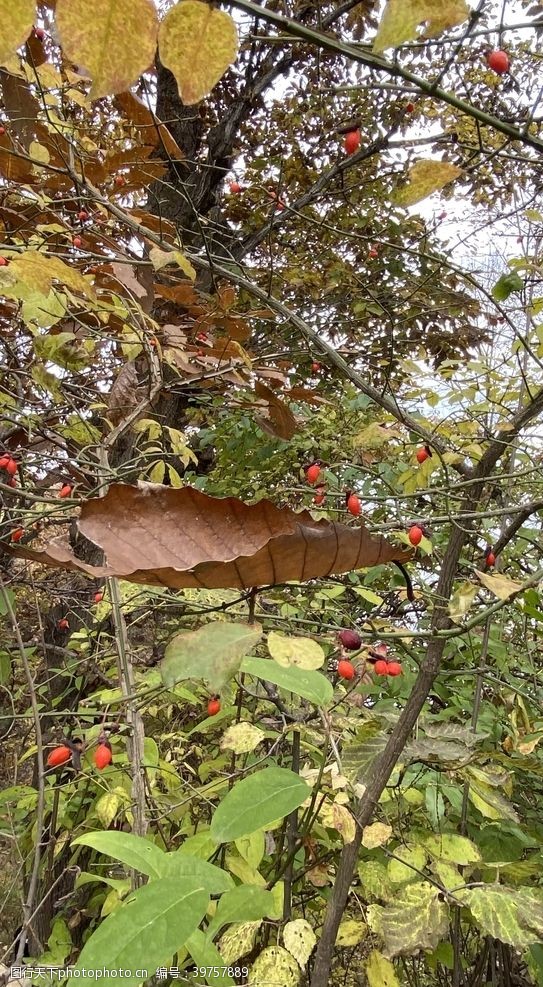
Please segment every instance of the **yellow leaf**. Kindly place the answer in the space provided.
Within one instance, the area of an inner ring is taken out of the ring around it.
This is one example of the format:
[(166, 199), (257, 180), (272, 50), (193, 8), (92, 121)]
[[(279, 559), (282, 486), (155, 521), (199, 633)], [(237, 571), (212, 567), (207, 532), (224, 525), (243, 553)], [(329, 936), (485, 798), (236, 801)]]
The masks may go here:
[(496, 573), (492, 574), (476, 570), (476, 574), (482, 584), (500, 600), (504, 600), (518, 592), (522, 589), (522, 584), (512, 580), (500, 573)]
[(238, 36), (234, 21), (228, 13), (196, 0), (181, 0), (166, 15), (161, 25), (159, 35), (159, 49), (161, 62), (175, 75), (181, 98), (186, 105), (197, 103), (208, 95), (237, 56)]
[(462, 174), (462, 170), (453, 164), (430, 159), (419, 159), (411, 168), (407, 177), (407, 182), (393, 192), (391, 198), (394, 203), (405, 207), (410, 206), (424, 199), (436, 191), (441, 189)]
[(324, 652), (320, 645), (312, 639), (300, 637), (287, 637), (273, 631), (268, 634), (268, 649), (273, 659), (284, 668), (294, 665), (306, 670), (316, 670), (324, 665), (325, 657)]
[(226, 730), (220, 742), (220, 746), (221, 750), (229, 749), (238, 754), (251, 752), (264, 740), (265, 736), (264, 732), (250, 723), (244, 722), (233, 725)]
[(419, 25), (426, 24), (423, 37), (434, 37), (466, 20), (470, 12), (465, 0), (388, 0), (379, 27), (374, 43), (374, 51), (381, 52), (390, 47), (396, 47), (408, 41), (414, 40), (421, 36), (416, 32)]
[(159, 270), (171, 264), (177, 264), (186, 275), (193, 281), (196, 277), (196, 271), (182, 252), (177, 250), (165, 251), (157, 247), (152, 247), (149, 254), (152, 263), (155, 270)]
[(96, 99), (106, 95), (124, 92), (154, 62), (158, 30), (158, 17), (153, 0), (92, 0), (92, 24), (89, 24), (89, 0), (56, 0), (55, 20), (64, 54), (92, 76), (91, 98)]
[(449, 614), (452, 620), (456, 623), (460, 623), (470, 608), (479, 591), (479, 587), (465, 580), (455, 591), (449, 603)]
[(377, 822), (363, 829), (362, 845), (368, 849), (372, 849), (383, 845), (392, 837), (393, 830), (391, 826), (387, 824)]
[(370, 954), (365, 964), (368, 987), (400, 987), (400, 983), (394, 969), (392, 962), (384, 957), (379, 951), (373, 950)]
[(251, 987), (262, 987), (267, 984), (274, 987), (296, 987), (300, 980), (300, 970), (293, 956), (286, 950), (279, 946), (274, 945), (265, 948), (255, 960), (250, 970), (249, 981)]
[(88, 280), (74, 268), (64, 263), (60, 258), (48, 256), (37, 251), (27, 250), (10, 261), (9, 271), (16, 276), (18, 281), (25, 283), (31, 287), (34, 292), (39, 292), (44, 295), (48, 294), (53, 281), (59, 281), (90, 299), (97, 299), (94, 290)]
[(346, 919), (341, 922), (336, 939), (336, 945), (345, 947), (358, 945), (367, 935), (367, 925), (363, 922), (351, 919)]
[(36, 141), (31, 141), (29, 147), (29, 155), (34, 161), (38, 161), (43, 164), (48, 164), (50, 160), (50, 155), (48, 149), (43, 145)]
[(286, 948), (296, 960), (301, 968), (305, 968), (310, 955), (316, 943), (316, 936), (311, 926), (307, 920), (303, 919), (297, 919), (287, 923), (283, 931), (283, 941)]
[(35, 0), (0, 0), (0, 21), (1, 25), (0, 40), (0, 65), (6, 66), (8, 61), (28, 37), (33, 27), (36, 10)]
[(107, 792), (98, 799), (94, 806), (94, 810), (104, 828), (107, 829), (113, 821), (120, 805), (120, 800), (118, 795), (113, 792)]

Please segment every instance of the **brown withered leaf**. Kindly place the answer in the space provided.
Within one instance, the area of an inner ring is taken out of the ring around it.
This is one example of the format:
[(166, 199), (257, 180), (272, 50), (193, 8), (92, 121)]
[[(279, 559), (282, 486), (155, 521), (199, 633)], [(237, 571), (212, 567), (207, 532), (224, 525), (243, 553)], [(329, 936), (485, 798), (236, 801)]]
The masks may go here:
[(382, 538), (371, 536), (363, 525), (349, 526), (323, 519), (316, 521), (307, 510), (297, 514), (289, 508), (280, 508), (265, 499), (251, 506), (235, 498), (214, 498), (190, 487), (176, 489), (159, 485), (143, 484), (138, 487), (113, 483), (105, 497), (86, 500), (77, 523), (82, 534), (105, 552), (108, 566), (93, 567), (77, 559), (68, 545), (58, 541), (52, 542), (41, 552), (25, 547), (1, 546), (11, 554), (58, 568), (79, 570), (93, 576), (118, 576), (131, 582), (181, 588), (233, 588), (245, 589), (293, 580), (301, 581), (409, 558), (412, 553), (392, 545)]
[(123, 365), (112, 385), (108, 399), (108, 418), (115, 427), (122, 421), (135, 409), (143, 397), (144, 389), (139, 384), (134, 360)]
[(257, 381), (255, 385), (255, 394), (260, 398), (266, 401), (268, 405), (268, 416), (265, 420), (261, 415), (258, 419), (259, 425), (270, 434), (285, 440), (291, 439), (297, 429), (297, 421), (295, 417), (288, 407), (273, 391), (260, 381)]

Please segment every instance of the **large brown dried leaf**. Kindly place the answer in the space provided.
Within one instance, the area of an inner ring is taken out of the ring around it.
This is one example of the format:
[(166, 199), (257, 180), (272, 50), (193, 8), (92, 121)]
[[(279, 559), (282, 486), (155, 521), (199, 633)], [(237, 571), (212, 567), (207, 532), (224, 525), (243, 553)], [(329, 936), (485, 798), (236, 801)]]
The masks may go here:
[(326, 520), (315, 521), (307, 510), (297, 514), (288, 508), (279, 508), (266, 499), (251, 506), (235, 498), (213, 498), (191, 487), (177, 489), (156, 485), (131, 486), (114, 483), (105, 497), (85, 501), (78, 524), (83, 535), (105, 551), (108, 567), (93, 567), (78, 560), (67, 544), (52, 542), (41, 552), (22, 547), (6, 549), (12, 554), (59, 568), (80, 570), (94, 576), (115, 575), (132, 582), (173, 587), (234, 588), (244, 589), (296, 580), (301, 581), (408, 558), (412, 553), (393, 546), (381, 537), (372, 537), (362, 525), (350, 527)]
[(287, 405), (269, 388), (262, 381), (257, 381), (255, 385), (255, 394), (268, 403), (268, 419), (258, 416), (257, 420), (260, 426), (271, 435), (286, 440), (291, 439), (297, 429), (297, 420)]

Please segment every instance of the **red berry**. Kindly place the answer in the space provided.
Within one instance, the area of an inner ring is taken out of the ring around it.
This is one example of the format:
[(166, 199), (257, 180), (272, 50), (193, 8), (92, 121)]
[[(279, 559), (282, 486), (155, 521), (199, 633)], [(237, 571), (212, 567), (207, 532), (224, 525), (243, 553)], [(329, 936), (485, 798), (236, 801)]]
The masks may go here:
[(94, 595), (94, 599), (95, 603), (99, 603), (102, 602), (104, 593), (100, 591), (97, 591)]
[(121, 187), (125, 185), (125, 179), (122, 175), (119, 175), (115, 176), (114, 182), (117, 187)]
[(320, 465), (317, 461), (306, 468), (305, 471), (306, 478), (308, 483), (314, 484), (318, 479), (321, 473)]
[(491, 549), (488, 549), (485, 554), (485, 559), (487, 567), (493, 567), (496, 561), (496, 557), (494, 553)]
[(89, 218), (89, 213), (85, 210), (81, 209), (78, 213), (77, 217), (79, 221), (84, 222), (88, 220)]
[(203, 357), (205, 354), (204, 350), (200, 349), (198, 349), (196, 353), (197, 356), (199, 357)]
[(276, 205), (276, 211), (280, 212), (284, 210), (285, 206), (285, 204), (281, 199), (277, 198)]
[(59, 498), (63, 498), (70, 497), (73, 489), (70, 484), (64, 484), (61, 488), (58, 494)]
[(231, 181), (229, 187), (231, 194), (239, 194), (241, 191), (241, 185), (236, 181)]
[(151, 337), (150, 341), (150, 346), (153, 347), (157, 347), (158, 345), (158, 341), (156, 337)]
[(352, 663), (349, 660), (343, 659), (338, 662), (337, 671), (340, 677), (349, 680), (353, 679), (355, 675), (355, 669)]
[(345, 152), (349, 155), (354, 154), (360, 146), (361, 140), (360, 129), (355, 129), (348, 132), (345, 136), (344, 144)]
[(510, 61), (506, 52), (502, 50), (496, 50), (488, 53), (486, 57), (488, 66), (499, 75), (503, 75), (509, 71)]
[[(8, 266), (8, 261), (5, 257), (1, 256), (0, 257), (0, 266)], [(1, 134), (4, 128), (0, 128), (0, 136)]]
[(412, 102), (408, 102), (405, 107), (405, 112), (410, 113), (414, 112), (414, 105)]
[(355, 631), (348, 629), (344, 629), (339, 632), (338, 636), (341, 643), (346, 650), (357, 650), (361, 648), (362, 644), (362, 640), (359, 634)]
[(4, 136), (6, 132), (4, 126), (0, 126), (0, 136)]
[(374, 666), (374, 670), (377, 675), (382, 676), (386, 676), (388, 673), (389, 664), (383, 659), (380, 659), (375, 662)]
[(73, 246), (77, 249), (81, 248), (82, 244), (82, 240), (81, 237), (76, 235), (72, 238), (72, 242)]
[(421, 541), (423, 536), (423, 532), (421, 528), (417, 525), (413, 525), (409, 530), (408, 535), (409, 540), (413, 546), (417, 546)]
[(359, 516), (362, 510), (360, 501), (357, 495), (353, 493), (348, 494), (346, 500), (347, 511), (354, 516)]
[(314, 503), (318, 506), (322, 505), (325, 501), (326, 497), (326, 492), (324, 487), (318, 487), (316, 490), (315, 495), (313, 499)]
[(47, 757), (47, 765), (50, 767), (57, 767), (68, 762), (72, 756), (72, 752), (70, 748), (64, 745), (54, 748)]
[(69, 629), (69, 622), (67, 618), (61, 618), (60, 620), (59, 618), (57, 625), (58, 629), (64, 631)]
[(322, 369), (322, 364), (316, 361), (313, 361), (311, 365), (311, 369), (313, 373), (317, 373), (321, 371)]
[(112, 762), (112, 752), (110, 747), (105, 744), (100, 744), (97, 748), (94, 754), (94, 761), (95, 765), (99, 770), (103, 770), (108, 765)]
[(212, 697), (208, 702), (207, 707), (207, 711), (209, 716), (214, 716), (218, 714), (221, 709), (221, 705), (220, 700), (216, 697)]
[(425, 462), (429, 458), (431, 454), (426, 446), (417, 450), (416, 456), (418, 463), (421, 464)]
[(200, 332), (196, 335), (196, 339), (200, 342), (207, 342), (208, 338), (208, 334), (204, 332)]
[(0, 469), (6, 469), (11, 457), (7, 455), (5, 455), (0, 458)]
[(397, 676), (402, 674), (402, 668), (399, 662), (388, 662), (387, 674), (390, 676)]
[(5, 467), (5, 468), (9, 475), (13, 477), (17, 473), (18, 469), (18, 465), (14, 459), (10, 458), (8, 462)]
[(11, 487), (15, 487), (17, 486), (17, 482), (15, 478), (16, 477), (13, 477), (9, 479), (7, 485)]
[(12, 532), (11, 537), (11, 541), (15, 542), (19, 542), (23, 536), (25, 532), (24, 533), (24, 528), (17, 528)]
[(375, 247), (371, 247), (368, 252), (368, 254), (369, 258), (374, 259), (378, 257), (378, 251)]
[(43, 28), (38, 27), (34, 27), (33, 31), (34, 35), (38, 40), (43, 41), (45, 37), (45, 32)]

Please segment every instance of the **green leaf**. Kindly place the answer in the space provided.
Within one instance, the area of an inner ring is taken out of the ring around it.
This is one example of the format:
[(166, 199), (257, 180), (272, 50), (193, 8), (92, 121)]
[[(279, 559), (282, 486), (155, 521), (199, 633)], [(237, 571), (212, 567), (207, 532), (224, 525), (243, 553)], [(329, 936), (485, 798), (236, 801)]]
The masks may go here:
[(267, 643), (269, 651), (273, 659), (281, 666), (285, 668), (295, 666), (307, 670), (316, 670), (324, 665), (325, 657), (323, 649), (317, 642), (310, 638), (290, 636), (291, 637), (272, 631), (268, 635)]
[(84, 66), (92, 78), (91, 99), (97, 99), (106, 95), (125, 92), (154, 61), (158, 30), (158, 18), (156, 8), (151, 0), (93, 0), (92, 13), (92, 30), (88, 24), (89, 7), (88, 0), (56, 0), (55, 21), (64, 54), (77, 65)]
[(276, 685), (309, 701), (318, 706), (327, 706), (333, 698), (333, 687), (329, 680), (322, 674), (316, 671), (305, 670), (294, 666), (284, 669), (271, 660), (250, 657), (246, 657), (243, 661), (240, 669), (243, 673), (247, 673)]
[[(205, 968), (207, 972), (205, 982), (209, 984), (222, 984), (228, 987), (234, 987), (235, 983), (224, 968), (228, 964), (213, 943), (208, 941), (202, 930), (197, 930), (187, 940), (186, 947), (196, 966), (201, 969)], [(198, 978), (200, 981), (201, 973)]]
[(29, 36), (33, 26), (36, 12), (35, 0), (17, 0), (16, 4), (8, 0), (0, 0), (0, 21), (2, 25), (0, 36), (0, 65), (5, 65), (8, 60), (16, 55), (17, 50)]
[(12, 674), (11, 658), (9, 654), (5, 652), (0, 652), (0, 685), (6, 685), (10, 682)]
[(106, 792), (97, 801), (94, 806), (94, 810), (105, 829), (109, 827), (114, 818), (121, 803), (119, 795), (113, 792)]
[(149, 840), (133, 834), (122, 832), (95, 832), (85, 834), (73, 840), (71, 845), (82, 845), (91, 847), (101, 853), (106, 854), (120, 861), (130, 868), (154, 878), (161, 877), (163, 872), (165, 853)]
[(223, 894), (219, 900), (215, 914), (211, 920), (206, 931), (206, 936), (209, 942), (218, 934), (225, 925), (235, 922), (241, 922), (254, 921), (271, 915), (275, 909), (274, 897), (271, 892), (255, 886), (240, 885)]
[(426, 27), (423, 37), (436, 37), (444, 31), (466, 21), (470, 12), (465, 0), (442, 0), (438, 3), (434, 0), (388, 0), (382, 16), (373, 47), (375, 52), (381, 52), (390, 47), (396, 47), (404, 43), (418, 38), (417, 28), (424, 23)]
[(226, 871), (200, 858), (178, 850), (178, 851), (163, 854), (163, 859), (161, 863), (161, 878), (172, 877), (183, 881), (188, 880), (191, 884), (200, 886), (205, 892), (211, 895), (221, 894), (230, 890), (234, 887), (233, 879)]
[(220, 951), (226, 963), (230, 964), (241, 957), (246, 955), (253, 950), (255, 944), (257, 932), (262, 924), (261, 921), (250, 922), (235, 924), (225, 931), (220, 940), (219, 945)]
[(262, 828), (289, 814), (301, 805), (310, 795), (311, 789), (298, 775), (286, 769), (277, 767), (268, 767), (236, 783), (215, 811), (211, 824), (210, 833), (214, 840), (218, 843), (231, 841)]
[(484, 817), (496, 820), (502, 819), (517, 823), (520, 821), (517, 813), (509, 801), (499, 792), (490, 786), (478, 781), (470, 780), (468, 795), (469, 799)]
[(123, 983), (135, 987), (154, 975), (157, 968), (171, 961), (174, 954), (180, 950), (201, 922), (209, 903), (209, 897), (197, 884), (186, 881), (180, 883), (177, 878), (167, 878), (145, 885), (137, 890), (98, 927), (85, 944), (74, 969), (95, 971), (104, 967), (108, 970), (124, 970)]
[(368, 987), (400, 987), (400, 983), (395, 972), (393, 965), (383, 954), (376, 950), (373, 950), (366, 961), (365, 966)]
[(514, 292), (520, 292), (524, 286), (524, 282), (520, 276), (515, 272), (511, 272), (501, 276), (492, 289), (492, 295), (495, 300), (500, 302), (505, 300)]
[(206, 624), (195, 631), (182, 632), (174, 637), (168, 645), (160, 667), (163, 684), (168, 688), (183, 680), (191, 678), (206, 680), (214, 692), (219, 692), (226, 681), (233, 677), (239, 668), (242, 657), (258, 643), (262, 634), (262, 628), (257, 624), (249, 625), (223, 621), (217, 621)]
[(367, 912), (368, 922), (373, 931), (380, 935), (384, 942), (384, 955), (390, 959), (402, 955), (414, 955), (420, 951), (433, 949), (441, 939), (447, 936), (449, 910), (447, 904), (439, 900), (439, 889), (423, 881), (423, 883), (406, 885), (393, 903), (384, 907), (377, 905), (370, 905)]
[(357, 736), (355, 741), (344, 746), (342, 761), (344, 774), (353, 781), (364, 783), (369, 775), (374, 761), (383, 752), (389, 737), (383, 729), (383, 724), (381, 720), (375, 719), (367, 722), (357, 731)]
[(407, 182), (396, 189), (390, 199), (396, 204), (406, 207), (411, 206), (424, 199), (436, 191), (441, 189), (462, 174), (462, 170), (454, 164), (431, 159), (420, 159), (410, 168), (407, 178)]
[(416, 880), (420, 882), (420, 875), (416, 872), (423, 870), (426, 865), (427, 855), (423, 847), (412, 844), (413, 845), (401, 845), (394, 849), (394, 856), (399, 859), (390, 859), (387, 868), (389, 878), (392, 883), (397, 884), (401, 884)]
[(237, 56), (238, 38), (236, 26), (230, 15), (197, 0), (181, 0), (166, 15), (161, 25), (159, 36), (160, 60), (174, 75), (178, 84), (180, 97), (185, 105), (193, 105), (207, 96)]
[(265, 733), (259, 728), (248, 722), (240, 722), (229, 727), (222, 736), (220, 743), (220, 750), (231, 750), (238, 754), (252, 752), (265, 738)]

